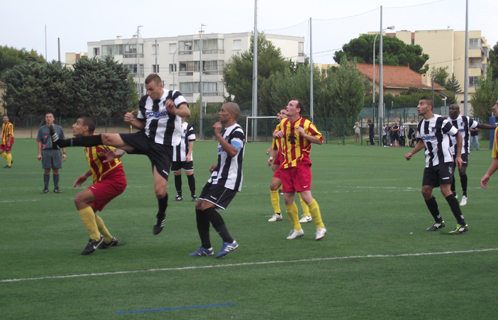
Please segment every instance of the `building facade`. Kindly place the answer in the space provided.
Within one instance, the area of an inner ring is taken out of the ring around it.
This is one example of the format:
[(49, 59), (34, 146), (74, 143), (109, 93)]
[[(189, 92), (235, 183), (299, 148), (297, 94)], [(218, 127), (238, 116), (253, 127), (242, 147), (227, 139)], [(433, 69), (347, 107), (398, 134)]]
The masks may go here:
[[(145, 94), (144, 81), (149, 74), (156, 73), (160, 76), (166, 89), (177, 89), (184, 95), (189, 103), (195, 103), (200, 97), (200, 82), (202, 86), (202, 101), (209, 103), (222, 103), (227, 95), (222, 79), (224, 66), (233, 55), (240, 54), (250, 49), (252, 32), (243, 33), (221, 34), (199, 34), (173, 37), (151, 38), (144, 39), (134, 36), (125, 40), (120, 36), (112, 40), (104, 40), (88, 43), (88, 58), (102, 58), (109, 55), (129, 69), (137, 85), (141, 95)], [(265, 34), (267, 40), (272, 42), (281, 52), (284, 58), (293, 60), (298, 63), (304, 63), (304, 37), (299, 37)], [(202, 54), (199, 47), (202, 39)]]

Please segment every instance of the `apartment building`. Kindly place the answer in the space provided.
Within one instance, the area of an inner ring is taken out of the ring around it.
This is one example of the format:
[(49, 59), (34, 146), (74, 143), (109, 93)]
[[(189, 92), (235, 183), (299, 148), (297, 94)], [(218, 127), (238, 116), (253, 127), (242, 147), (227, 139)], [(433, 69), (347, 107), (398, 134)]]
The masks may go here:
[[(209, 103), (222, 103), (227, 93), (222, 83), (223, 68), (233, 55), (242, 53), (250, 48), (252, 32), (241, 33), (221, 34), (220, 33), (187, 35), (174, 37), (148, 38), (147, 39), (135, 37), (123, 39), (120, 35), (116, 39), (96, 41), (87, 43), (89, 58), (98, 57), (113, 56), (115, 60), (124, 64), (139, 86), (137, 90), (144, 94), (144, 80), (150, 73), (156, 73), (162, 78), (165, 89), (177, 89), (184, 95), (189, 103), (197, 102), (200, 94), (200, 83), (202, 83), (202, 101)], [(286, 59), (291, 59), (298, 63), (304, 63), (304, 37), (299, 37), (265, 34), (267, 40), (271, 41), (281, 52)], [(202, 39), (202, 54), (198, 48)]]
[[(460, 84), (463, 92), (465, 81), (465, 31), (455, 31), (451, 29), (444, 30), (425, 30), (412, 32), (410, 31), (398, 31), (395, 33), (388, 33), (387, 36), (395, 36), (407, 44), (415, 44), (419, 45), (423, 48), (423, 52), (429, 55), (429, 59), (426, 63), (430, 66), (429, 72), (432, 67), (439, 68), (447, 68), (450, 78), (453, 73)], [(489, 53), (491, 46), (487, 43), (486, 38), (482, 36), (481, 31), (469, 31), (468, 36), (469, 40), (468, 61), (468, 90), (469, 94), (474, 93), (480, 76), (485, 76), (489, 62)]]

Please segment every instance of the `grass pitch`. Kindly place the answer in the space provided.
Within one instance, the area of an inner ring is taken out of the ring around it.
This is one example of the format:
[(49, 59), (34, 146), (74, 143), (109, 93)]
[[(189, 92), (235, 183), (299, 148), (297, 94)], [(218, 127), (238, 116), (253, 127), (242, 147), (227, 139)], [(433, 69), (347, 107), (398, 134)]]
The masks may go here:
[[(14, 164), (11, 169), (0, 169), (0, 319), (378, 319), (493, 319), (498, 313), (497, 295), (498, 219), (493, 198), (498, 188), (498, 176), (492, 176), (488, 190), (481, 189), (478, 183), (491, 162), (489, 149), (471, 153), (469, 169), (468, 206), (461, 208), (469, 225), (469, 232), (456, 236), (444, 235), (455, 227), (456, 222), (439, 190), (435, 188), (435, 195), (447, 226), (440, 232), (426, 232), (433, 222), (420, 193), (424, 161), (422, 151), (408, 162), (403, 156), (410, 148), (387, 148), (353, 145), (332, 145), (312, 146), (313, 195), (319, 204), (328, 233), (322, 241), (314, 241), (315, 223), (303, 224), (304, 238), (289, 241), (285, 239), (291, 227), (287, 217), (280, 222), (267, 223), (272, 213), (269, 194), (271, 170), (266, 164), (268, 143), (250, 143), (246, 146), (243, 189), (222, 215), (233, 238), (239, 242), (239, 249), (220, 260), (213, 257), (191, 258), (187, 256), (200, 246), (195, 224), (194, 202), (174, 202), (174, 181), (170, 183), (166, 225), (161, 234), (154, 236), (152, 232), (157, 205), (153, 190), (150, 162), (145, 156), (125, 155), (123, 161), (128, 181), (128, 189), (107, 206), (101, 214), (111, 234), (119, 239), (120, 246), (83, 256), (79, 254), (87, 242), (88, 234), (74, 206), (73, 197), (80, 190), (72, 187), (74, 180), (89, 168), (81, 148), (68, 148), (66, 161), (60, 175), (61, 194), (40, 194), (43, 185), (41, 164), (36, 160), (37, 152), (35, 139), (17, 139), (13, 149)], [(198, 195), (209, 175), (208, 167), (216, 162), (216, 143), (211, 141), (195, 142), (194, 153), (195, 175)], [(211, 239), (216, 254), (221, 246), (219, 236), (212, 230)], [(183, 177), (183, 194), (189, 196), (187, 180)], [(457, 176), (457, 193), (461, 196), (460, 180)]]

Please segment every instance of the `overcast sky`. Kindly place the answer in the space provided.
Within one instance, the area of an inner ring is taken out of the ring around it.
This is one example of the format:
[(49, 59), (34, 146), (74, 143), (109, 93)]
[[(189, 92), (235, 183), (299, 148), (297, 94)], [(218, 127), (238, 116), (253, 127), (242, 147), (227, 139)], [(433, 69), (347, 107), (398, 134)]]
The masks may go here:
[[(87, 42), (114, 39), (118, 36), (131, 39), (140, 24), (140, 38), (171, 37), (198, 33), (202, 22), (206, 34), (249, 32), (254, 30), (254, 0), (168, 1), (162, 0), (137, 1), (132, 0), (69, 1), (54, 0), (20, 0), (2, 2), (0, 24), (0, 44), (21, 49), (34, 50), (45, 56), (45, 33), (47, 38), (47, 60), (58, 59), (57, 41), (60, 37), (62, 62), (66, 52), (87, 52)], [(383, 28), (394, 24), (397, 30), (420, 30), (443, 29), (465, 30), (465, 0), (360, 0), (342, 1), (320, 0), (259, 0), (258, 5), (258, 30), (276, 34), (289, 34), (306, 37), (306, 53), (309, 54), (308, 20), (312, 17), (314, 62), (332, 63), (333, 52), (361, 33), (378, 30), (380, 26), (380, 5), (384, 9)], [(469, 30), (480, 30), (492, 46), (498, 42), (498, 0), (469, 0)]]

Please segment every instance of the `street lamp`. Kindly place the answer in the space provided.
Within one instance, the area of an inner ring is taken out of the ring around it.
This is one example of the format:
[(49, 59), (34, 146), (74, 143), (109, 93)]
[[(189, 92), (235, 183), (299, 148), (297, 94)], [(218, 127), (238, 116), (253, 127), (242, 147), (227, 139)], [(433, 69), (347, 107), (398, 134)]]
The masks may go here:
[[(373, 89), (372, 93), (373, 97), (372, 112), (372, 118), (374, 117), (375, 111), (374, 113), (375, 101), (375, 47), (376, 39), (379, 34), (379, 33), (375, 36), (373, 44)], [(378, 127), (379, 133), (379, 146), (381, 146), (382, 145), (381, 138), (382, 133), (381, 130), (382, 125), (379, 121)], [(393, 26), (392, 26), (382, 29), (381, 28), (381, 33), (385, 30), (392, 30), (396, 27)], [(380, 61), (380, 78), (382, 75), (382, 61)], [(380, 50), (382, 50), (382, 33), (381, 36), (381, 43)], [(381, 7), (381, 21), (382, 19), (382, 5)], [(380, 56), (382, 60), (382, 52)], [(379, 93), (383, 93), (381, 89)], [(379, 112), (378, 119), (380, 115), (380, 109)]]
[[(373, 92), (373, 104), (375, 104), (375, 75), (376, 77), (375, 70), (375, 46), (377, 37), (379, 34), (378, 32), (375, 36), (373, 44)], [(395, 26), (391, 26), (382, 30), (382, 31), (387, 30), (391, 30), (395, 29)]]

